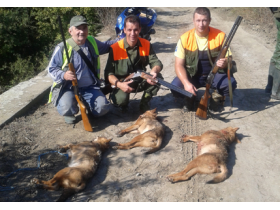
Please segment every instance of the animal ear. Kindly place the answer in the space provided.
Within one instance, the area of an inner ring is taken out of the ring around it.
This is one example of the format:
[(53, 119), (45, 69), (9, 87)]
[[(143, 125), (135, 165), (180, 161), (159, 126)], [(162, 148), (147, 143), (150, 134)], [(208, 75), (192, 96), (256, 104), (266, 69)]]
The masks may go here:
[(155, 113), (157, 108), (153, 108), (155, 109), (151, 110), (154, 114)]
[(240, 129), (237, 127), (235, 129), (234, 127), (235, 132)]
[(145, 115), (143, 114), (138, 117), (141, 118), (145, 117)]
[(107, 142), (109, 142), (114, 138), (109, 138), (111, 139), (107, 139)]

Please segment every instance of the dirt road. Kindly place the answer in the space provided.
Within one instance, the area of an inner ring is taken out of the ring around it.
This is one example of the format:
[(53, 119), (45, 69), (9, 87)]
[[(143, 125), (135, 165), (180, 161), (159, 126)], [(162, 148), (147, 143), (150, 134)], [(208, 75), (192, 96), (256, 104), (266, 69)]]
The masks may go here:
[[(68, 199), (68, 201), (100, 201), (104, 202), (115, 201), (151, 201), (156, 202), (171, 201), (189, 202), (206, 201), (280, 201), (280, 183), (279, 179), (280, 167), (278, 163), (280, 147), (278, 142), (279, 138), (279, 120), (280, 106), (279, 102), (269, 101), (269, 97), (264, 94), (267, 77), (269, 62), (275, 46), (269, 45), (257, 33), (249, 33), (248, 29), (241, 24), (231, 44), (231, 49), (239, 71), (234, 74), (238, 84), (233, 96), (234, 100), (233, 112), (226, 120), (210, 119), (203, 121), (196, 119), (194, 112), (184, 113), (182, 109), (182, 104), (175, 104), (172, 96), (169, 90), (161, 89), (151, 103), (152, 108), (157, 107), (159, 117), (164, 125), (166, 134), (161, 148), (158, 152), (144, 157), (142, 148), (136, 148), (128, 151), (120, 150), (109, 150), (104, 155), (97, 172), (84, 191)], [(85, 132), (81, 120), (74, 126), (65, 124), (52, 105), (45, 105), (47, 97), (39, 107), (35, 107), (26, 116), (15, 120), (0, 131), (0, 137), (2, 144), (0, 152), (0, 177), (19, 168), (29, 168), (36, 167), (38, 156), (48, 151), (56, 150), (56, 145), (90, 140), (99, 135), (114, 138), (113, 142), (125, 142), (131, 139), (133, 135), (126, 135), (120, 138), (115, 137), (116, 132), (134, 122), (139, 115), (138, 107), (141, 94), (137, 94), (130, 104), (130, 110), (128, 114), (122, 114), (113, 108), (111, 113), (101, 119), (91, 119), (94, 126), (94, 133)], [(183, 134), (198, 135), (209, 129), (220, 129), (228, 126), (239, 127), (238, 136), (242, 143), (230, 146), (228, 166), (229, 172), (229, 178), (221, 183), (213, 185), (204, 184), (211, 179), (213, 175), (196, 175), (188, 181), (173, 184), (166, 180), (166, 175), (181, 171), (196, 155), (196, 143), (180, 143), (180, 138)], [(50, 192), (37, 188), (29, 183), (32, 178), (49, 179), (60, 169), (66, 166), (67, 162), (64, 156), (52, 153), (40, 157), (41, 168), (33, 171), (20, 171), (5, 179), (0, 179), (0, 201), (55, 201), (62, 192)], [(174, 50), (179, 37), (186, 31), (192, 28), (192, 18), (193, 8), (156, 8), (158, 18), (155, 26), (156, 34), (152, 36), (152, 44), (159, 58), (163, 62), (164, 68), (162, 72), (164, 79), (170, 83), (175, 76), (174, 67)], [(228, 33), (234, 22), (224, 20), (215, 9), (211, 9), (212, 19), (211, 26), (218, 28)], [(105, 67), (106, 56), (102, 56), (102, 66)], [(200, 89), (198, 94), (197, 103), (204, 90)], [(226, 112), (229, 107), (229, 101), (226, 101)]]

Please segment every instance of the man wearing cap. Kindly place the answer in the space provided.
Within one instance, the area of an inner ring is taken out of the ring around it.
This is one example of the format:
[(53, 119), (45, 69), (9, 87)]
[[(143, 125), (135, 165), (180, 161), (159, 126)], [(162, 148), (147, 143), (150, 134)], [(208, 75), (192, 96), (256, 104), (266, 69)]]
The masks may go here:
[[(76, 75), (69, 70), (64, 46), (63, 42), (57, 45), (54, 51), (48, 67), (49, 74), (54, 81), (49, 98), (49, 102), (52, 102), (57, 108), (59, 114), (64, 117), (66, 123), (73, 124), (76, 120), (75, 116), (79, 111), (78, 105), (73, 92), (72, 80), (77, 79), (78, 83), (78, 90), (90, 112), (94, 116), (98, 117), (106, 114), (109, 110), (110, 105), (105, 96), (100, 89), (99, 75), (100, 73), (100, 64), (99, 55), (101, 55), (109, 52), (110, 45), (119, 40), (117, 39), (113, 41), (101, 42), (91, 36), (88, 36), (88, 24), (86, 18), (82, 16), (74, 16), (70, 22), (70, 27), (68, 30), (72, 37), (66, 41), (67, 48), (69, 53), (70, 61), (74, 66), (76, 73)], [(80, 49), (84, 54), (92, 65), (89, 67), (76, 49)]]

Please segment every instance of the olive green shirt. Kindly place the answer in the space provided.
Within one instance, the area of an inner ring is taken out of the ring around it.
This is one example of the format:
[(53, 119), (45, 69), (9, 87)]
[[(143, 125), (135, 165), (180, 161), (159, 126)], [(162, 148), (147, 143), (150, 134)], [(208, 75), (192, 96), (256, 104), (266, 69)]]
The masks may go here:
[(124, 38), (124, 47), (126, 50), (128, 55), (128, 59), (121, 60), (117, 61), (114, 61), (113, 56), (113, 52), (112, 47), (110, 50), (105, 70), (104, 74), (106, 79), (109, 75), (115, 75), (118, 79), (122, 79), (129, 75), (129, 74), (137, 71), (138, 70), (143, 70), (147, 71), (145, 67), (149, 64), (151, 70), (154, 66), (159, 66), (162, 70), (163, 66), (161, 62), (156, 55), (150, 43), (150, 52), (148, 56), (143, 57), (142, 56), (140, 60), (139, 50), (139, 46), (141, 46), (141, 44), (139, 40), (138, 41), (134, 47), (130, 47), (128, 43), (127, 42), (126, 38)]

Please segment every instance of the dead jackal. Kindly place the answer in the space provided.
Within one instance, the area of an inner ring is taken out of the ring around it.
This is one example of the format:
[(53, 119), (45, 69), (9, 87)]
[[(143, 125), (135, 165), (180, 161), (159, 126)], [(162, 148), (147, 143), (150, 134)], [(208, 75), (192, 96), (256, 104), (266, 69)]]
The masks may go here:
[(219, 173), (215, 178), (207, 183), (218, 183), (224, 181), (227, 177), (228, 171), (226, 165), (228, 155), (227, 148), (231, 143), (236, 142), (240, 143), (236, 136), (236, 132), (239, 128), (228, 127), (219, 131), (211, 130), (207, 131), (200, 136), (189, 136), (185, 135), (181, 137), (181, 142), (193, 141), (198, 143), (198, 156), (188, 164), (186, 168), (182, 171), (178, 173), (167, 176), (167, 177), (170, 182), (175, 182), (187, 180), (192, 176), (198, 173), (202, 174), (206, 174)]

